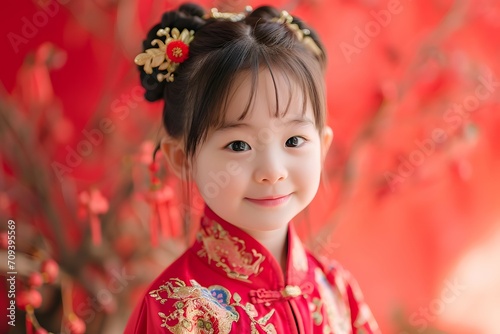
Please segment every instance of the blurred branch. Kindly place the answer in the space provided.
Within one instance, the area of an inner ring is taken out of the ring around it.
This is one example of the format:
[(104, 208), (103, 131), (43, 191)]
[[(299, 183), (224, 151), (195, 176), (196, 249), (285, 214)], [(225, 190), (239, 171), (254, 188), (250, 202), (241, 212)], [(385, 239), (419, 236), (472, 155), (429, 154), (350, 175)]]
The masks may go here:
[[(14, 173), (20, 174), (18, 180), (23, 183), (32, 191), (34, 196), (38, 201), (36, 205), (44, 214), (46, 219), (55, 235), (55, 244), (62, 255), (67, 254), (67, 244), (61, 228), (61, 222), (48, 196), (49, 191), (47, 171), (45, 167), (50, 165), (42, 154), (45, 151), (33, 140), (32, 135), (35, 131), (25, 122), (23, 126), (14, 116), (21, 111), (14, 108), (9, 108), (4, 101), (0, 101), (0, 117), (5, 127), (1, 133), (3, 142), (12, 144), (10, 145), (5, 145), (5, 149), (9, 146), (15, 149), (4, 152), (4, 156), (7, 157), (7, 162), (12, 169)], [(16, 199), (21, 203), (24, 202), (20, 199)]]

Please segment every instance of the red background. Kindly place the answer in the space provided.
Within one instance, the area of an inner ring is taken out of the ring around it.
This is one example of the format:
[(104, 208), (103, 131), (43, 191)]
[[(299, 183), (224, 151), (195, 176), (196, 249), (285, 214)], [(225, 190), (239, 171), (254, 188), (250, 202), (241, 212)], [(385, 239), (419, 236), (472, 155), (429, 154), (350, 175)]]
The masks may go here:
[[(329, 121), (336, 135), (326, 166), (327, 184), (320, 191), (305, 220), (296, 222), (307, 245), (316, 252), (337, 259), (355, 274), (384, 333), (498, 333), (495, 317), (500, 313), (500, 102), (500, 5), (494, 0), (465, 1), (304, 0), (272, 2), (307, 20), (319, 32), (328, 50), (329, 66), (327, 74)], [(57, 260), (65, 278), (42, 290), (43, 302), (36, 316), (43, 326), (59, 332), (62, 315), (61, 294), (72, 301), (74, 311), (85, 323), (89, 333), (120, 331), (135, 300), (146, 284), (182, 250), (183, 244), (178, 239), (162, 238), (160, 247), (151, 247), (148, 226), (151, 211), (148, 202), (150, 146), (159, 139), (161, 104), (146, 104), (138, 94), (138, 75), (131, 59), (138, 53), (145, 30), (158, 21), (163, 10), (175, 7), (180, 1), (71, 0), (31, 2), (27, 0), (2, 4), (1, 108), (2, 172), (0, 202), (3, 220), (16, 219), (19, 281), (37, 269), (37, 260), (51, 256)], [(103, 288), (108, 290), (115, 271), (125, 270), (132, 276), (120, 290), (100, 299), (102, 304), (91, 302)], [(88, 133), (104, 133), (92, 143), (91, 152), (70, 166), (70, 152), (79, 152)], [(98, 246), (92, 244), (88, 221), (97, 216), (103, 229), (103, 242)], [(227, 11), (242, 9), (243, 1), (204, 1), (208, 8), (215, 5)], [(176, 197), (169, 202), (171, 219), (179, 224)], [(160, 175), (172, 190), (178, 186), (160, 166)], [(92, 207), (78, 194), (94, 191)], [(14, 332), (23, 332), (22, 311)], [(23, 268), (22, 253), (35, 262)], [(67, 166), (62, 173), (53, 166)], [(251, 1), (253, 7), (266, 1)]]

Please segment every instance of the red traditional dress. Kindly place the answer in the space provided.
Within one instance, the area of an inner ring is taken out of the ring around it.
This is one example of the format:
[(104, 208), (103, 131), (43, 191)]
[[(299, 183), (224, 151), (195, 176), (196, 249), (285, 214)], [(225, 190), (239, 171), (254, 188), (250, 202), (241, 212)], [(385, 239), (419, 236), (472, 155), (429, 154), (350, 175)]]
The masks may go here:
[(128, 322), (125, 333), (221, 333), (284, 333), (338, 334), (353, 333), (380, 333), (378, 327), (354, 279), (337, 264), (325, 266), (304, 249), (291, 223), (288, 230), (288, 258), (286, 277), (284, 277), (279, 264), (266, 248), (246, 233), (217, 216), (214, 212), (206, 208), (197, 239), (191, 247), (153, 282), (144, 298), (136, 308)]

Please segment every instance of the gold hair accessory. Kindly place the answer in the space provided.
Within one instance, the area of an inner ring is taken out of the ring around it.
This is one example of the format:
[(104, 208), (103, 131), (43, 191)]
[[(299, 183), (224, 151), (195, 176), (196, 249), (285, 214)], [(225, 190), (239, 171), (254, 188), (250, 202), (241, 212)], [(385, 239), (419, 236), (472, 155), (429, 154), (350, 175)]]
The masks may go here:
[(173, 82), (174, 78), (173, 74), (177, 69), (180, 63), (184, 62), (189, 56), (189, 45), (194, 37), (194, 31), (185, 29), (183, 29), (181, 33), (177, 28), (170, 29), (169, 27), (157, 30), (157, 36), (166, 36), (165, 42), (159, 39), (155, 39), (150, 43), (156, 48), (149, 48), (135, 57), (134, 62), (138, 65), (143, 66), (143, 70), (148, 74), (153, 74), (153, 67), (157, 67), (161, 71), (167, 71), (167, 74), (157, 73), (157, 80), (160, 82), (164, 80), (171, 82)]
[(323, 52), (316, 43), (310, 36), (310, 29), (300, 29), (297, 23), (293, 23), (293, 16), (288, 13), (287, 11), (283, 10), (279, 18), (272, 19), (274, 21), (282, 24), (286, 24), (296, 35), (299, 41), (303, 43), (317, 56), (321, 56)]
[(246, 6), (244, 11), (240, 13), (223, 12), (219, 12), (217, 8), (212, 8), (209, 17), (211, 18), (228, 20), (233, 22), (237, 22), (242, 20), (252, 11), (252, 7), (250, 6)]

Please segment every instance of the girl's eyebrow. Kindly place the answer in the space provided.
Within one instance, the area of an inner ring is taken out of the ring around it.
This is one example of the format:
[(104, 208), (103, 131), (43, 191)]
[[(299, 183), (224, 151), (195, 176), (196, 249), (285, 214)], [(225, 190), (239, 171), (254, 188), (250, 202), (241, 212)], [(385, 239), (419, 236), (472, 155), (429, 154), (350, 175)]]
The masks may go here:
[(215, 130), (218, 131), (223, 131), (231, 129), (242, 128), (251, 128), (252, 126), (246, 123), (242, 122), (224, 122), (224, 123), (217, 127), (216, 128)]
[(297, 124), (298, 125), (315, 125), (315, 124), (310, 118), (303, 116), (305, 117), (293, 119), (284, 122), (285, 125)]
[[(225, 122), (215, 129), (217, 131), (223, 131), (232, 129), (245, 128), (253, 128), (253, 126), (247, 123), (241, 122)], [(302, 126), (313, 125), (313, 127), (315, 123), (309, 118), (307, 117), (304, 117), (300, 118), (296, 118), (287, 120), (277, 124), (279, 125), (283, 125), (287, 126), (292, 125), (297, 125)], [(275, 128), (276, 125), (271, 126)]]

